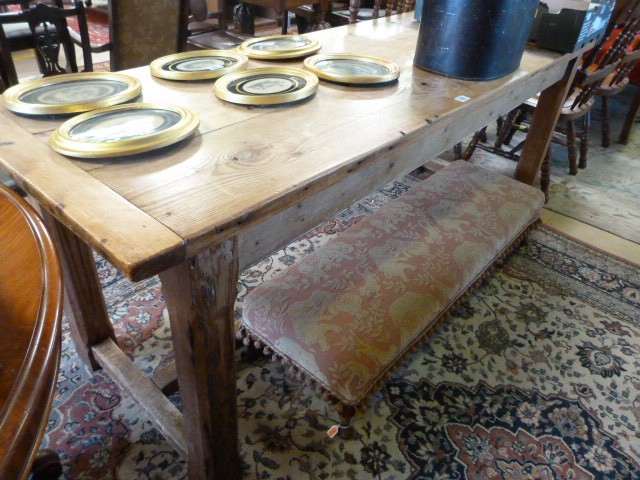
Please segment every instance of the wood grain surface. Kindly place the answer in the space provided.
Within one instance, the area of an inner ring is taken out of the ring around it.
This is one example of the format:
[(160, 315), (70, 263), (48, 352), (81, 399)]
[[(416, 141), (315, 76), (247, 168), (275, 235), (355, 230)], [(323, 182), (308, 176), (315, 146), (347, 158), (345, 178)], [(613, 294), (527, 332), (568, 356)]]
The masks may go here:
[[(321, 53), (343, 52), (375, 55), (397, 63), (401, 69), (399, 82), (385, 87), (351, 87), (322, 82), (316, 96), (308, 101), (292, 106), (257, 108), (228, 104), (214, 97), (212, 82), (178, 82), (153, 78), (145, 67), (127, 71), (142, 80), (144, 101), (176, 103), (194, 110), (203, 121), (197, 135), (172, 147), (126, 158), (96, 161), (74, 160), (56, 154), (47, 147), (48, 135), (62, 120), (33, 120), (8, 113), (0, 117), (0, 161), (61, 221), (117, 265), (129, 278), (138, 279), (160, 271), (257, 224), (338, 183), (362, 164), (393, 162), (393, 154), (379, 155), (412, 144), (421, 155), (392, 172), (399, 175), (428, 160), (472, 131), (563, 77), (571, 57), (528, 47), (519, 70), (503, 78), (487, 82), (461, 81), (426, 72), (412, 66), (418, 28), (410, 13), (312, 33), (323, 45)], [(271, 65), (275, 62), (251, 61), (249, 68)], [(276, 63), (301, 68), (302, 60)], [(471, 99), (463, 103), (455, 99), (462, 95)], [(388, 176), (380, 176), (377, 183), (389, 180)]]
[(57, 253), (43, 224), (30, 206), (4, 185), (0, 185), (0, 293), (0, 322), (2, 329), (0, 340), (0, 478), (20, 480), (27, 478), (45, 430), (55, 390), (60, 357), (62, 304), (62, 276)]

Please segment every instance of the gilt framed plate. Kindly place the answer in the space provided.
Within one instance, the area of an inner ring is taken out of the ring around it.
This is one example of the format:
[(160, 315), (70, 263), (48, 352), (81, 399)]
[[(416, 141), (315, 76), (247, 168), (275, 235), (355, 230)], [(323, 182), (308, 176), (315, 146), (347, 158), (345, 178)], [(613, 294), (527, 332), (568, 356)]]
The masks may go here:
[(191, 135), (199, 125), (199, 118), (194, 112), (180, 106), (155, 103), (140, 103), (114, 106), (96, 110), (79, 115), (62, 124), (51, 136), (50, 143), (53, 149), (62, 154), (74, 157), (89, 158), (115, 157), (145, 152), (173, 144)]
[(296, 58), (312, 54), (320, 50), (321, 44), (316, 40), (310, 37), (303, 35), (277, 35), (264, 37), (253, 38), (246, 41), (238, 47), (239, 51), (254, 59), (272, 60)]
[(246, 68), (248, 57), (243, 54), (226, 50), (199, 50), (201, 51), (184, 52), (166, 56), (156, 59), (150, 64), (151, 74), (156, 77), (173, 80), (201, 80), (218, 78), (229, 73)]
[(223, 100), (233, 103), (247, 105), (272, 105), (283, 104), (298, 101), (310, 97), (316, 92), (318, 85), (318, 78), (312, 73), (304, 70), (288, 68), (258, 68), (230, 74), (219, 79), (214, 86), (214, 93)]
[(119, 73), (99, 72), (83, 72), (38, 79), (11, 87), (4, 92), (2, 96), (7, 109), (17, 113), (37, 115), (78, 113), (119, 104), (126, 102), (140, 95), (142, 89), (140, 82), (137, 78)]
[(394, 63), (375, 57), (361, 55), (339, 54), (330, 54), (326, 55), (315, 55), (304, 60), (304, 67), (322, 79), (338, 83), (347, 84), (361, 84), (363, 85), (388, 83), (395, 80), (399, 77), (400, 71), (399, 67)]

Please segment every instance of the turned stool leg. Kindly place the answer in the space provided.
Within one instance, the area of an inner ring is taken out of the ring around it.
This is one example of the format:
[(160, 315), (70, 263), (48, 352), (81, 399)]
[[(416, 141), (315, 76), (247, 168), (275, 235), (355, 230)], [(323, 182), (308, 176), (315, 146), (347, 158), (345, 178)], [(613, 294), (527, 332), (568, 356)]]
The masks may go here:
[(340, 403), (336, 405), (336, 408), (340, 417), (340, 437), (346, 440), (353, 438), (353, 427), (351, 426), (351, 422), (356, 412), (355, 407), (341, 404)]
[(567, 143), (569, 162), (569, 172), (571, 175), (575, 175), (578, 173), (577, 162), (577, 154), (575, 142), (575, 133), (573, 121), (567, 121), (566, 125), (567, 135)]

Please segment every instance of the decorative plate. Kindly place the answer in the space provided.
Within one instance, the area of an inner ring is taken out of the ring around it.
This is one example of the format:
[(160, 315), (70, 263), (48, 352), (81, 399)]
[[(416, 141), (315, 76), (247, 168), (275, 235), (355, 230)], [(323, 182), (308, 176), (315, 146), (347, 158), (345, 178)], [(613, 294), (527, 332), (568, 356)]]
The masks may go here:
[(199, 125), (199, 119), (196, 114), (185, 108), (173, 105), (150, 103), (140, 103), (115, 106), (84, 113), (65, 122), (52, 135), (50, 141), (52, 148), (58, 152), (69, 156), (87, 158), (97, 158), (121, 156), (145, 152), (173, 144), (191, 135)]
[(227, 75), (218, 80), (214, 87), (214, 93), (221, 99), (232, 103), (250, 105), (269, 105), (282, 104), (297, 101), (311, 96), (316, 92), (318, 85), (318, 78), (313, 74), (304, 70), (287, 68), (274, 68), (252, 69)]
[(316, 40), (304, 35), (275, 35), (250, 39), (246, 41), (238, 47), (239, 51), (254, 59), (264, 59), (269, 60), (274, 59), (289, 59), (309, 55), (318, 51), (321, 47), (320, 43)]
[(67, 74), (39, 79), (16, 85), (6, 90), (3, 95), (4, 103), (7, 109), (18, 113), (40, 115), (77, 113), (124, 103), (140, 95), (142, 89), (140, 82), (137, 78), (118, 73), (90, 72)]
[(372, 84), (387, 83), (397, 79), (400, 73), (399, 67), (395, 64), (379, 58), (361, 55), (339, 54), (329, 54), (325, 55), (318, 55), (308, 58), (304, 61), (304, 67), (312, 72), (320, 78), (334, 82), (348, 84)]
[(151, 72), (153, 76), (166, 79), (177, 80), (195, 80), (214, 79), (235, 71), (245, 69), (248, 61), (248, 57), (242, 54), (225, 50), (201, 50), (199, 51), (185, 52), (162, 57), (153, 61), (150, 65)]

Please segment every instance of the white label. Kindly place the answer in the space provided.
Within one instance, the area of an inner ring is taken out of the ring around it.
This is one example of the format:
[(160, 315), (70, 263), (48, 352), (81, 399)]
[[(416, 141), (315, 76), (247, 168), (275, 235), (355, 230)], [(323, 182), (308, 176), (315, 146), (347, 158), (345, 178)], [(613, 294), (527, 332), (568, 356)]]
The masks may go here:
[(456, 96), (455, 100), (463, 103), (468, 101), (472, 99), (471, 98), (463, 95), (461, 95), (457, 97)]

